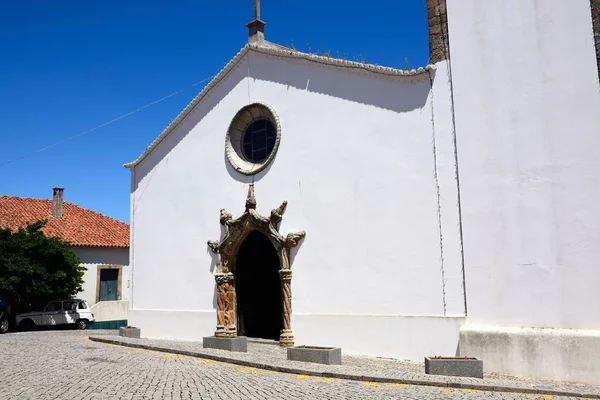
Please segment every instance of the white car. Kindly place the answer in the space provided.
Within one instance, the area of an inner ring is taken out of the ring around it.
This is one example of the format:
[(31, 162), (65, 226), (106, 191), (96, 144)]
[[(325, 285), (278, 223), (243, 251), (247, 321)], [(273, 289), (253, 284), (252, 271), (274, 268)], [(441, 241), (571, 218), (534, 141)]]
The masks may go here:
[(52, 301), (45, 307), (44, 311), (24, 313), (16, 315), (15, 320), (16, 326), (23, 330), (30, 330), (36, 327), (53, 326), (71, 324), (75, 324), (76, 328), (82, 330), (87, 328), (89, 324), (94, 322), (94, 315), (84, 300), (76, 299), (69, 299), (71, 300)]

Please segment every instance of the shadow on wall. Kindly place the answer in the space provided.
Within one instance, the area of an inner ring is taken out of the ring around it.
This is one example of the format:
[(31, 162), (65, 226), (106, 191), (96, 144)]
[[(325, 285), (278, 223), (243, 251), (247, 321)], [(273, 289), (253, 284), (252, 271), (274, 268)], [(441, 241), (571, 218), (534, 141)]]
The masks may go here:
[[(305, 238), (300, 241), (299, 241), (297, 246), (290, 249), (289, 262), (290, 269), (292, 269), (296, 256), (304, 244), (306, 240), (310, 240), (310, 236), (306, 236)], [(284, 232), (282, 233), (284, 236), (288, 233)]]
[(77, 256), (83, 264), (98, 264), (121, 265), (129, 265), (129, 248), (107, 248), (85, 247), (75, 247), (74, 250)]
[[(211, 262), (210, 264), (209, 271), (211, 278), (216, 271), (218, 267), (217, 262), (218, 264), (218, 255), (213, 252), (207, 244), (206, 249), (207, 253), (211, 258)], [(217, 285), (215, 280), (214, 284), (213, 297), (213, 307), (216, 311), (217, 305)], [(225, 227), (222, 225), (220, 225), (220, 235), (218, 241), (220, 244), (223, 239), (225, 235)]]
[[(286, 60), (274, 56), (252, 53), (250, 63), (250, 75), (253, 85), (257, 81), (263, 81), (274, 82), (285, 86), (368, 105), (400, 113), (405, 113), (424, 108), (430, 93), (431, 87), (428, 72), (417, 76), (401, 76), (397, 77), (380, 75), (356, 69), (349, 69), (348, 73), (339, 70), (344, 68), (322, 65), (306, 60)], [(277, 159), (277, 155), (265, 169), (254, 175), (248, 176), (241, 174), (230, 165), (224, 148), (223, 155), (224, 164), (230, 177), (242, 183), (247, 184), (257, 182), (267, 175)]]
[(224, 163), (229, 176), (237, 181), (245, 184), (249, 184), (259, 182), (263, 177), (267, 175), (270, 169), (271, 169), (277, 158), (277, 153), (271, 162), (261, 171), (253, 175), (246, 175), (242, 174), (235, 170), (231, 164), (228, 159), (226, 150), (224, 145), (223, 150)]
[[(343, 99), (401, 113), (413, 111), (424, 107), (430, 92), (430, 85), (428, 73), (424, 73), (416, 76), (387, 76), (373, 73), (354, 68), (336, 67), (319, 64), (315, 62), (306, 60), (288, 60), (266, 55), (253, 53), (250, 63), (250, 76), (256, 80), (276, 82), (286, 86)], [(347, 73), (340, 71), (348, 69)]]
[[(430, 92), (429, 74), (425, 73), (415, 76), (384, 76), (348, 67), (349, 73), (340, 73), (343, 67), (328, 66), (305, 60), (288, 60), (262, 54), (250, 53), (247, 57), (252, 57), (249, 63), (251, 79), (278, 83), (282, 85), (372, 106), (400, 113), (410, 112), (424, 107)], [(169, 152), (212, 110), (219, 105), (220, 101), (241, 81), (247, 77), (247, 70), (243, 68), (236, 68), (227, 75), (196, 107), (135, 169), (136, 178), (133, 183), (132, 190), (137, 190), (138, 183), (163, 159), (168, 156)], [(240, 174), (230, 166), (223, 147), (225, 163), (230, 176), (243, 183), (256, 182), (266, 175), (275, 161), (271, 162), (268, 168), (251, 177)], [(240, 63), (246, 64), (246, 56)], [(227, 132), (223, 132), (223, 143)]]

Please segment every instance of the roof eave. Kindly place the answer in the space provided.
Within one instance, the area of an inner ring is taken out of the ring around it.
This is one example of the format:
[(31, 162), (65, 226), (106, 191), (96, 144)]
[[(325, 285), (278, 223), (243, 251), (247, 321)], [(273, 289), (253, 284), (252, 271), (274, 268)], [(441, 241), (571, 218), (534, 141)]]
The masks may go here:
[(219, 82), (227, 76), (235, 67), (240, 60), (251, 50), (264, 54), (287, 58), (302, 59), (323, 64), (354, 69), (360, 69), (379, 74), (391, 76), (415, 76), (428, 73), (436, 69), (435, 65), (428, 65), (417, 69), (405, 70), (398, 69), (371, 64), (328, 57), (308, 53), (304, 53), (291, 49), (286, 49), (273, 46), (268, 46), (258, 43), (254, 43), (245, 45), (207, 85), (182, 111), (162, 132), (142, 153), (136, 160), (122, 165), (126, 168), (133, 168), (142, 162), (187, 116)]
[(175, 129), (212, 89), (215, 86), (231, 71), (249, 50), (249, 45), (245, 45), (205, 87), (182, 111), (163, 131), (144, 151), (137, 159), (131, 162), (124, 164), (124, 168), (133, 168), (145, 159), (171, 131)]
[(76, 247), (81, 248), (81, 247), (90, 248), (118, 248), (127, 249), (131, 246), (129, 245), (124, 245), (104, 244), (78, 244), (70, 243), (68, 244), (72, 247)]
[(436, 69), (435, 65), (429, 64), (424, 67), (420, 67), (417, 69), (399, 69), (361, 62), (351, 61), (338, 58), (329, 57), (308, 53), (299, 52), (292, 49), (287, 49), (271, 47), (267, 47), (255, 44), (251, 44), (249, 49), (265, 54), (297, 59), (302, 59), (328, 65), (364, 70), (379, 74), (394, 76), (414, 76), (423, 74)]

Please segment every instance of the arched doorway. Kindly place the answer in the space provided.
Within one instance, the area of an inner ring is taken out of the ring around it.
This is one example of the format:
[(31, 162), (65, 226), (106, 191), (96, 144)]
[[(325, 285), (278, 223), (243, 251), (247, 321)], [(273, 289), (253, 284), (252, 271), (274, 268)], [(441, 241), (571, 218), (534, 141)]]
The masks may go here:
[(245, 211), (240, 217), (235, 219), (224, 209), (220, 209), (220, 223), (226, 229), (221, 241), (208, 241), (208, 248), (217, 255), (217, 271), (215, 276), (217, 295), (217, 324), (215, 337), (234, 337), (238, 335), (276, 339), (281, 347), (292, 347), (295, 342), (291, 324), (292, 298), (291, 286), (292, 274), (290, 259), (290, 250), (297, 246), (306, 235), (304, 231), (289, 233), (285, 236), (279, 233), (279, 224), (287, 206), (286, 200), (277, 208), (273, 209), (268, 217), (261, 216), (256, 210), (256, 202), (253, 183), (248, 188)]
[(281, 282), (279, 274), (280, 262), (276, 249), (268, 238), (259, 231), (252, 231), (246, 237), (240, 246), (236, 257), (235, 276), (235, 285), (237, 296), (238, 335), (259, 338), (278, 340), (282, 329), (282, 301)]

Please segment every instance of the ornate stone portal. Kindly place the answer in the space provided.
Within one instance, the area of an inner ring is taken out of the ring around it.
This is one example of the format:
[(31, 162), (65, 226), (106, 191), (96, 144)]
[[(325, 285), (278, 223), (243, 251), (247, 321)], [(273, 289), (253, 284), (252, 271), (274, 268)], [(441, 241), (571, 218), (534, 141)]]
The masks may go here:
[(248, 234), (253, 231), (258, 231), (265, 235), (273, 245), (279, 257), (282, 298), (282, 329), (279, 342), (281, 347), (290, 347), (294, 345), (294, 338), (291, 326), (291, 281), (292, 273), (289, 259), (290, 249), (297, 246), (299, 241), (305, 237), (305, 232), (291, 233), (284, 237), (277, 231), (287, 204), (286, 200), (277, 208), (272, 210), (270, 217), (264, 217), (257, 213), (253, 184), (251, 183), (246, 201), (245, 211), (241, 217), (233, 219), (231, 214), (223, 209), (220, 210), (220, 222), (225, 228), (225, 234), (221, 241), (209, 241), (208, 245), (212, 251), (218, 255), (217, 262), (217, 272), (215, 276), (217, 287), (217, 328), (214, 336), (221, 337), (237, 337), (237, 317), (235, 284), (234, 273), (238, 249)]

